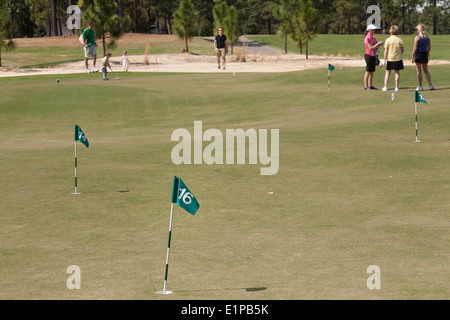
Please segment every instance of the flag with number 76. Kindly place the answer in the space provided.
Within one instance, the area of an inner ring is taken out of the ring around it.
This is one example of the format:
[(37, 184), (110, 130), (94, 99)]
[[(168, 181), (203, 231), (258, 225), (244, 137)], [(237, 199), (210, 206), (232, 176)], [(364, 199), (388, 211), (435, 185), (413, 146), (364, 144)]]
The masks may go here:
[(189, 190), (180, 178), (178, 178), (175, 176), (173, 181), (172, 196), (172, 203), (175, 203), (193, 215), (196, 213), (200, 206), (193, 194)]

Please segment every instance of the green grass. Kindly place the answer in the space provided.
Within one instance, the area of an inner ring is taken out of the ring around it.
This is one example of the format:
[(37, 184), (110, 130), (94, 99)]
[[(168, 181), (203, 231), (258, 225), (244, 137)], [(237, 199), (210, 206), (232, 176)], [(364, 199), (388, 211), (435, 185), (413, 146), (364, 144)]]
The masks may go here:
[[(419, 143), (415, 143), (413, 90), (417, 84), (413, 67), (402, 70), (401, 91), (391, 101), (391, 93), (361, 90), (364, 70), (348, 68), (332, 72), (332, 89), (327, 91), (327, 70), (274, 74), (166, 74), (136, 73), (121, 74), (121, 80), (105, 82), (97, 74), (60, 75), (61, 83), (56, 85), (56, 76), (1, 78), (0, 116), (0, 171), (2, 200), (0, 204), (0, 299), (448, 299), (450, 292), (448, 286), (449, 232), (449, 163), (448, 159), (450, 66), (429, 67), (437, 90), (422, 92), (429, 105), (419, 104)], [(171, 141), (172, 130), (185, 127), (193, 134), (194, 120), (202, 120), (204, 129), (280, 129), (280, 170), (275, 176), (260, 176), (260, 165), (173, 165), (170, 154), (176, 143)], [(197, 198), (201, 206), (196, 216), (175, 207), (168, 286), (174, 293), (168, 297), (155, 294), (163, 285), (170, 207), (171, 184), (174, 175), (180, 176)], [(73, 127), (75, 123), (81, 126), (90, 142), (90, 149), (78, 144), (78, 195), (73, 195), (74, 155)], [(371, 264), (381, 267), (381, 290), (371, 291), (366, 287), (367, 269)], [(81, 269), (81, 290), (66, 289), (66, 268), (77, 264)], [(376, 71), (374, 84), (382, 83), (383, 72)]]
[[(55, 45), (39, 45), (23, 46), (19, 44), (15, 50), (11, 51), (2, 51), (2, 66), (7, 67), (17, 67), (21, 68), (40, 67), (48, 67), (63, 63), (81, 61), (84, 57), (83, 50), (76, 37), (71, 37), (72, 41), (67, 46)], [(161, 41), (157, 39), (151, 42), (143, 44), (142, 42), (125, 44), (119, 40), (117, 48), (109, 51), (115, 56), (121, 56), (123, 51), (126, 49), (129, 55), (144, 55), (147, 44), (150, 49), (150, 54), (178, 53), (185, 48), (184, 41), (177, 38), (172, 41)], [(214, 52), (212, 42), (199, 37), (195, 37), (189, 43), (189, 51), (194, 54), (210, 54)], [(97, 51), (100, 56), (103, 56), (103, 51), (100, 40), (98, 43)]]
[[(314, 55), (326, 55), (360, 57), (364, 57), (364, 39), (363, 35), (338, 35), (318, 34), (309, 45), (309, 54)], [(450, 41), (450, 35), (430, 36), (432, 43), (431, 58), (437, 60), (446, 60), (450, 59), (448, 52), (448, 44)], [(284, 39), (276, 35), (248, 35), (247, 38), (284, 51)], [(403, 40), (405, 44), (405, 48), (404, 59), (410, 59), (413, 47), (414, 39), (415, 35), (399, 35)], [(289, 38), (288, 41), (288, 52), (298, 54), (299, 50), (296, 43)], [(383, 41), (389, 37), (389, 35), (375, 34), (377, 41)], [(384, 51), (384, 45), (380, 50)], [(303, 54), (305, 54), (305, 48), (303, 48)]]

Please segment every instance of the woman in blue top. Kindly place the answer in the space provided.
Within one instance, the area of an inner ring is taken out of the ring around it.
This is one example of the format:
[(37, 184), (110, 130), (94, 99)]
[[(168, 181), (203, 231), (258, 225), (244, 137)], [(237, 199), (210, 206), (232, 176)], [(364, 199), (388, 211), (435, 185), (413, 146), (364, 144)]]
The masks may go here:
[(428, 63), (429, 53), (431, 49), (431, 41), (426, 32), (424, 24), (418, 24), (416, 28), (418, 33), (414, 40), (414, 46), (412, 54), (412, 63), (415, 63), (416, 65), (417, 74), (419, 85), (416, 89), (416, 91), (423, 91), (422, 82), (422, 68), (430, 87), (430, 90), (434, 90), (435, 88), (432, 84), (430, 74), (428, 70)]

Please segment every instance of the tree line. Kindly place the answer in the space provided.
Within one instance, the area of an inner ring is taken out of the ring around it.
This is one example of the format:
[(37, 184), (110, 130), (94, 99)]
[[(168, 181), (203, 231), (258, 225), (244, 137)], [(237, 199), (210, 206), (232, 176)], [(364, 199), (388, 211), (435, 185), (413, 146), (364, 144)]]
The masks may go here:
[[(363, 33), (367, 16), (366, 8), (371, 5), (377, 5), (381, 8), (382, 30), (386, 32), (391, 24), (398, 24), (403, 34), (412, 34), (417, 23), (424, 23), (433, 34), (450, 34), (450, 0), (381, 0), (377, 1), (365, 0), (311, 0), (311, 4), (320, 17), (317, 28), (317, 33), (346, 34)], [(68, 17), (67, 10), (68, 5), (77, 5), (84, 7), (94, 4), (95, 0), (2, 0), (0, 11), (1, 22), (10, 24), (10, 31), (13, 38), (27, 37), (58, 36), (62, 35), (65, 23)], [(236, 10), (237, 26), (241, 34), (275, 34), (282, 23), (274, 12), (278, 6), (283, 5), (284, 0), (190, 0), (197, 15), (196, 14), (195, 32), (197, 36), (210, 36), (215, 33), (213, 7), (222, 2)], [(125, 32), (148, 33), (152, 32), (159, 33), (174, 34), (174, 15), (180, 6), (181, 0), (113, 0), (117, 5), (117, 13), (121, 19), (128, 17), (130, 21)], [(292, 4), (298, 0), (288, 0)]]
[[(418, 22), (424, 23), (432, 34), (450, 34), (450, 0), (284, 0), (0, 0), (0, 60), (2, 47), (7, 50), (14, 49), (15, 45), (11, 39), (25, 37), (60, 36), (66, 33), (80, 33), (92, 19), (97, 22), (96, 34), (100, 35), (104, 51), (108, 48), (114, 48), (116, 41), (124, 32), (176, 34), (185, 40), (186, 51), (188, 51), (188, 40), (194, 36), (211, 36), (216, 34), (219, 25), (223, 27), (226, 34), (232, 45), (241, 34), (277, 34), (284, 38), (286, 53), (288, 37), (297, 42), (301, 53), (304, 46), (307, 56), (309, 43), (317, 33), (340, 34), (360, 34), (364, 32), (369, 14), (366, 9), (373, 4), (381, 9), (379, 29), (386, 34), (391, 24), (397, 24), (402, 34), (412, 34)], [(66, 23), (71, 13), (66, 11), (70, 5), (77, 5), (83, 13), (81, 30), (67, 30)]]

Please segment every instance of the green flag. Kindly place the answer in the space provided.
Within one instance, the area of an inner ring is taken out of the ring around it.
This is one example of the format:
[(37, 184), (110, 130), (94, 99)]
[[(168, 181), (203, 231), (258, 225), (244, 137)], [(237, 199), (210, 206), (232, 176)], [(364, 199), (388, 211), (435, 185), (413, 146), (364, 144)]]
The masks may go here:
[(89, 143), (83, 132), (79, 126), (75, 124), (75, 128), (74, 137), (75, 141), (78, 141), (82, 143), (88, 148), (89, 148)]
[(328, 64), (328, 68), (331, 72), (332, 71), (336, 68), (330, 64)]
[(180, 178), (175, 177), (174, 178), (172, 192), (172, 203), (175, 203), (193, 215), (196, 213), (199, 207), (199, 204), (194, 196)]
[(415, 100), (416, 104), (417, 102), (426, 103), (427, 105), (427, 102), (423, 97), (418, 91), (415, 91)]

